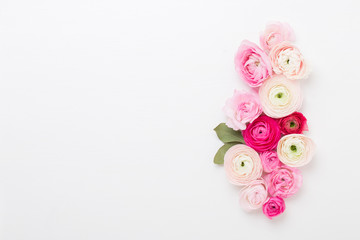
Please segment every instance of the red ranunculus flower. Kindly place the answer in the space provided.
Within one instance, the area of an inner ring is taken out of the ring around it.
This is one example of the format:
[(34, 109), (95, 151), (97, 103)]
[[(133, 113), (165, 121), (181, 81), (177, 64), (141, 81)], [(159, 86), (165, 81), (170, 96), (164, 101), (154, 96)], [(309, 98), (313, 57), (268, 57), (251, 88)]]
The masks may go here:
[(299, 112), (295, 112), (287, 116), (282, 118), (278, 120), (281, 131), (281, 133), (285, 135), (290, 134), (300, 134), (304, 132), (302, 131), (308, 131), (307, 120), (303, 114)]

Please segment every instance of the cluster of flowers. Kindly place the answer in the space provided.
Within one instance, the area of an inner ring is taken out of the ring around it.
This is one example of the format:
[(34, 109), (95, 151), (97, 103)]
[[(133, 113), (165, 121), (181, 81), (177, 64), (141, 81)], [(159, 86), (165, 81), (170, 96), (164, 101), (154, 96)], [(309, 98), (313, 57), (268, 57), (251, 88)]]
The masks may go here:
[(247, 210), (252, 210), (262, 208), (264, 214), (270, 219), (284, 212), (285, 208), (284, 199), (294, 195), (302, 185), (302, 176), (299, 168), (310, 162), (314, 154), (315, 147), (313, 141), (302, 133), (308, 130), (307, 120), (302, 113), (298, 112), (302, 104), (302, 96), (298, 80), (307, 77), (307, 66), (301, 53), (292, 43), (295, 39), (293, 30), (288, 24), (276, 22), (269, 24), (260, 36), (260, 42), (262, 49), (252, 42), (243, 41), (235, 57), (235, 64), (236, 70), (244, 81), (258, 93), (253, 93), (235, 90), (234, 95), (226, 101), (224, 111), (227, 118), (226, 124), (219, 125), (215, 130), (220, 138), (225, 144), (218, 152), (215, 157), (214, 163), (223, 163), (227, 177), (232, 184), (243, 187), (240, 194), (240, 205)]

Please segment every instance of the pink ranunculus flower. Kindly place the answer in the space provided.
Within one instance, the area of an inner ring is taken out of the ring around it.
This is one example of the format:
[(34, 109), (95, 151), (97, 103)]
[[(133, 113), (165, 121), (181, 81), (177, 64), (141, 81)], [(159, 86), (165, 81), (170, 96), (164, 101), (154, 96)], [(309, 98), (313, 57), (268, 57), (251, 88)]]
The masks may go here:
[(285, 203), (283, 199), (279, 197), (270, 197), (267, 202), (263, 205), (263, 213), (270, 219), (279, 215), (285, 211)]
[(245, 130), (242, 133), (246, 144), (254, 149), (259, 152), (267, 151), (276, 148), (277, 144), (281, 137), (281, 133), (277, 121), (265, 115), (262, 115), (249, 124)]
[(302, 177), (301, 173), (299, 169), (290, 167), (285, 165), (282, 165), (276, 169), (272, 172), (264, 177), (264, 179), (267, 183), (268, 191), (271, 196), (277, 196), (282, 198), (286, 198), (292, 196), (298, 191), (302, 184)]
[(280, 165), (280, 161), (277, 155), (276, 151), (266, 151), (261, 153), (260, 154), (260, 159), (261, 159), (264, 172), (269, 173), (270, 173)]
[(228, 119), (226, 123), (227, 126), (236, 130), (242, 130), (246, 129), (246, 124), (251, 122), (259, 116), (262, 112), (262, 108), (258, 97), (254, 94), (235, 90), (233, 96), (227, 100), (223, 110)]
[(241, 190), (240, 195), (240, 205), (247, 211), (254, 210), (262, 207), (262, 206), (267, 199), (268, 193), (267, 194), (267, 189), (265, 181), (263, 179), (259, 179), (253, 181), (248, 185)]
[(225, 172), (230, 182), (235, 185), (241, 186), (246, 185), (255, 180), (261, 177), (262, 173), (262, 167), (260, 158), (257, 152), (253, 149), (243, 144), (238, 144), (231, 147), (226, 153), (224, 157), (224, 164)]
[(263, 50), (262, 50), (255, 44), (246, 40), (244, 40), (241, 44), (235, 57), (235, 68), (238, 73), (243, 80), (251, 87), (258, 87), (268, 78), (272, 75), (272, 67), (269, 58)]
[(308, 73), (307, 69), (307, 65), (305, 61), (303, 56), (297, 47), (288, 42), (281, 42), (273, 47), (270, 52), (269, 55), (273, 70), (277, 74), (283, 74), (289, 79), (293, 80), (302, 79), (306, 77)]
[(268, 24), (265, 29), (260, 35), (260, 44), (264, 51), (268, 53), (272, 48), (274, 46), (284, 41), (293, 42), (295, 41), (295, 35), (293, 30), (290, 26), (289, 24), (285, 23), (278, 22), (275, 22)]
[(289, 134), (300, 134), (304, 132), (302, 131), (308, 131), (307, 120), (303, 114), (299, 112), (295, 112), (290, 115), (282, 118), (278, 120), (279, 124), (282, 134), (286, 135)]

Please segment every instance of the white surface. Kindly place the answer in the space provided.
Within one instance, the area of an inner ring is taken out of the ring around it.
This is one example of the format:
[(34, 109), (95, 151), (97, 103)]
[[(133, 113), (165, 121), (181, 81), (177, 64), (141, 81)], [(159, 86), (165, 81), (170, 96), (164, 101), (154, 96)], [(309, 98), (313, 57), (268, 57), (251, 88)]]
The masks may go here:
[[(51, 0), (1, 0), (0, 8), (0, 240), (157, 239), (359, 239), (359, 166), (359, 84), (360, 28), (359, 1), (238, 1), (187, 1)], [(312, 65), (313, 71), (310, 78), (302, 84), (305, 95), (304, 114), (308, 117), (311, 137), (317, 142), (318, 150), (315, 160), (303, 169), (304, 183), (300, 193), (286, 201), (287, 209), (283, 216), (271, 221), (260, 213), (246, 214), (238, 205), (238, 189), (227, 182), (222, 167), (214, 166), (211, 159), (221, 144), (212, 129), (224, 119), (221, 109), (226, 99), (231, 96), (234, 88), (247, 88), (239, 79), (234, 70), (233, 57), (240, 42), (245, 38), (258, 43), (258, 34), (269, 20), (287, 21), (293, 26), (298, 38), (297, 44)]]

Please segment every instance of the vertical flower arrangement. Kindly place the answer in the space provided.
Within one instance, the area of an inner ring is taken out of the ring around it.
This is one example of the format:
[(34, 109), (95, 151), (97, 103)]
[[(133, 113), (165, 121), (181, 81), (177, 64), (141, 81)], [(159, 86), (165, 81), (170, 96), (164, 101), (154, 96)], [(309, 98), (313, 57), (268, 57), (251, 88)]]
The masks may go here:
[(218, 137), (224, 144), (217, 152), (214, 158), (214, 164), (223, 164), (226, 175), (230, 183), (240, 187), (240, 206), (247, 211), (251, 211), (259, 209), (270, 219), (282, 214), (285, 210), (285, 199), (294, 195), (300, 188), (302, 184), (302, 176), (299, 168), (307, 164), (312, 160), (315, 149), (314, 142), (308, 137), (304, 135), (304, 131), (308, 131), (307, 119), (300, 111), (303, 99), (300, 86), (300, 81), (308, 76), (307, 64), (299, 49), (294, 45), (295, 33), (287, 23), (275, 22), (267, 25), (265, 29), (260, 35), (260, 47), (250, 41), (244, 40), (241, 44), (235, 56), (235, 68), (241, 79), (254, 89), (256, 93), (235, 90), (233, 96), (227, 100), (223, 109), (227, 119), (226, 123), (221, 123), (214, 129)]

